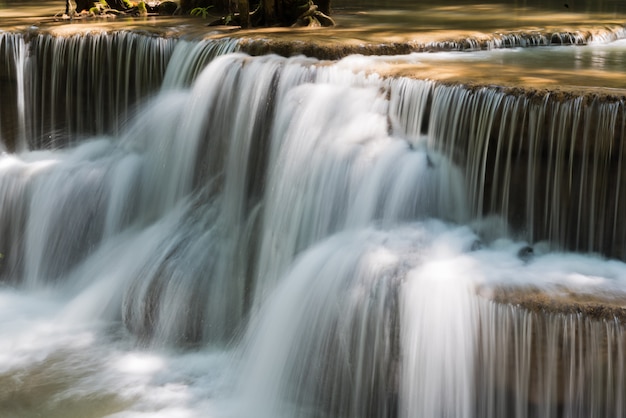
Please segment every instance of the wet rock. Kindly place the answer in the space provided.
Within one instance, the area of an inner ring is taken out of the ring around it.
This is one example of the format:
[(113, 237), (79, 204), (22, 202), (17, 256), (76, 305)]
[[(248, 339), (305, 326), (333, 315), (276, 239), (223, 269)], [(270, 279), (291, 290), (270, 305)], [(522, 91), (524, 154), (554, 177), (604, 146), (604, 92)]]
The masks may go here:
[(477, 251), (483, 248), (483, 243), (479, 240), (477, 239), (472, 242), (470, 249), (470, 251)]
[(533, 259), (534, 255), (534, 251), (532, 247), (530, 246), (524, 246), (518, 251), (517, 256), (518, 258), (526, 263), (530, 262)]
[(500, 287), (493, 289), (480, 289), (480, 294), (488, 294), (490, 299), (500, 304), (514, 305), (532, 312), (547, 314), (572, 314), (596, 320), (618, 321), (626, 324), (626, 293), (605, 293), (601, 292), (591, 293), (580, 293), (564, 287), (544, 289), (531, 286), (522, 287)]
[(157, 6), (157, 10), (160, 15), (171, 15), (175, 14), (178, 9), (178, 4), (172, 1), (164, 1)]

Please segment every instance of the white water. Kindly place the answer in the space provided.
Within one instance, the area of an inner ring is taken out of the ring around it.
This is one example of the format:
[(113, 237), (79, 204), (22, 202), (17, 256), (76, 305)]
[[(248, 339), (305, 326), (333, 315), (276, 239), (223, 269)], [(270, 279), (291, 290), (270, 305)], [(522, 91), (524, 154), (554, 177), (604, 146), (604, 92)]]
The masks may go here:
[[(592, 256), (539, 252), (529, 260), (517, 255), (526, 242), (516, 242), (484, 222), (471, 222), (471, 199), (476, 199), (465, 172), (432, 146), (433, 134), (421, 136), (422, 102), (433, 83), (392, 82), (354, 71), (350, 60), (324, 67), (306, 58), (252, 57), (234, 53), (213, 60), (189, 88), (186, 79), (175, 80), (137, 114), (119, 136), (95, 138), (64, 150), (24, 152), (0, 157), (0, 274), (6, 286), (0, 290), (0, 416), (95, 417), (433, 417), (620, 416), (625, 411), (624, 329), (618, 324), (556, 314), (549, 318), (547, 335), (572, 345), (568, 376), (555, 378), (563, 370), (552, 362), (539, 363), (546, 376), (530, 377), (539, 366), (533, 358), (533, 328), (543, 320), (520, 309), (493, 306), (476, 291), (498, 285), (533, 285), (548, 292), (568, 289), (590, 294), (626, 292), (626, 265)], [(602, 351), (604, 338), (612, 340), (608, 364), (593, 353)], [(532, 396), (537, 382), (560, 395)], [(562, 347), (554, 341), (545, 356), (557, 356)]]

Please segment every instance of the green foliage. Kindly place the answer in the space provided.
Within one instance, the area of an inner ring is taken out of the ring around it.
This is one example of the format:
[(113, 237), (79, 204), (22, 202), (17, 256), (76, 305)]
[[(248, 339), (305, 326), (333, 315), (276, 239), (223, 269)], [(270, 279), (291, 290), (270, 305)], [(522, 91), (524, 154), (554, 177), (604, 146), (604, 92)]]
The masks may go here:
[(101, 0), (93, 2), (93, 7), (89, 8), (89, 10), (90, 14), (97, 15), (103, 14), (106, 10), (110, 9), (110, 8), (106, 0)]
[(214, 6), (209, 6), (205, 7), (197, 7), (193, 9), (190, 11), (190, 15), (202, 17), (204, 19), (208, 18), (209, 13), (209, 9), (213, 7)]

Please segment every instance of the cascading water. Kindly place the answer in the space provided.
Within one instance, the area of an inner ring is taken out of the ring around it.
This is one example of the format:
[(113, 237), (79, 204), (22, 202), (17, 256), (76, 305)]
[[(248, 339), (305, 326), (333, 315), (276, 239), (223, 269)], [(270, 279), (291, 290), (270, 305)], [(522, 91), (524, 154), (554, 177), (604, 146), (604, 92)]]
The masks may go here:
[[(15, 149), (19, 150), (23, 150), (27, 149), (26, 138), (26, 117), (25, 110), (26, 88), (25, 79), (26, 73), (25, 69), (26, 61), (26, 43), (22, 36), (10, 34), (0, 33), (0, 55), (7, 64), (3, 71), (7, 74), (1, 74), (0, 79), (2, 84), (3, 98), (3, 108), (10, 103), (14, 103), (15, 107), (10, 114), (8, 111), (4, 116), (5, 121), (0, 120), (0, 137), (4, 148), (8, 142), (12, 142)], [(7, 124), (13, 130), (17, 132), (17, 136), (10, 141), (4, 138), (2, 126)], [(12, 86), (8, 82), (9, 79), (15, 80)]]
[[(523, 237), (532, 242), (546, 240), (562, 248), (602, 253), (623, 259), (626, 233), (621, 222), (623, 188), (622, 167), (624, 132), (624, 106), (621, 100), (581, 97), (554, 98), (549, 92), (534, 97), (485, 88), (474, 90), (425, 82), (429, 92), (402, 96), (398, 106), (400, 125), (405, 126), (410, 137), (427, 136), (430, 147), (452, 158), (465, 168), (473, 215), (502, 214)], [(414, 112), (420, 115), (415, 119), (409, 118)], [(407, 88), (400, 84), (399, 91)]]
[[(610, 180), (608, 170), (622, 165), (623, 103), (519, 96), (496, 89), (472, 89), (404, 78), (383, 78), (366, 70), (377, 58), (351, 58), (330, 64), (307, 58), (253, 57), (237, 53), (234, 40), (198, 43), (122, 34), (99, 34), (66, 39), (42, 36), (31, 39), (29, 57), (12, 61), (24, 72), (25, 109), (35, 109), (20, 132), (33, 150), (0, 156), (0, 324), (0, 416), (325, 417), (559, 417), (622, 416), (626, 411), (626, 337), (622, 321), (563, 313), (546, 314), (489, 300), (491, 290), (507, 286), (586, 294), (623, 293), (626, 287), (626, 265), (589, 255), (531, 252), (526, 241), (510, 239), (504, 218), (523, 240), (549, 239), (559, 246), (621, 254), (621, 179)], [(135, 114), (127, 113), (130, 105), (155, 93)], [(0, 52), (8, 50), (9, 34), (1, 34)], [(76, 90), (59, 80), (79, 77)], [(53, 133), (60, 139), (42, 143), (39, 138)], [(76, 142), (76, 137), (95, 132), (101, 135)], [(567, 197), (551, 198), (565, 184)], [(601, 212), (607, 217), (599, 228), (594, 225)], [(84, 114), (99, 118), (88, 126)]]
[[(5, 143), (17, 150), (44, 148), (57, 148), (95, 134), (119, 133), (123, 122), (131, 116), (137, 103), (156, 93), (161, 86), (181, 86), (189, 83), (212, 57), (237, 50), (237, 43), (232, 40), (190, 42), (173, 38), (130, 32), (91, 32), (67, 37), (33, 33), (26, 42), (24, 34), (0, 33), (0, 53), (4, 52), (8, 69), (5, 78), (15, 80), (16, 92), (2, 107), (8, 107), (15, 102), (18, 126), (12, 130), (15, 138), (6, 138)], [(168, 65), (173, 55), (174, 64)]]

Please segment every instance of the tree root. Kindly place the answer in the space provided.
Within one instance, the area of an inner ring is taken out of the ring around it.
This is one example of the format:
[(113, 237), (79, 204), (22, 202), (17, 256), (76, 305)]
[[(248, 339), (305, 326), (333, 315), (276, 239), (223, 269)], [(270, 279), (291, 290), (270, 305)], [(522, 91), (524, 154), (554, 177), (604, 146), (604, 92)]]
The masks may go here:
[(330, 17), (318, 10), (318, 6), (309, 1), (309, 6), (308, 10), (298, 17), (296, 21), (291, 27), (328, 27), (335, 26), (334, 20)]
[[(335, 22), (332, 18), (318, 10), (318, 6), (314, 4), (312, 0), (310, 0), (303, 5), (306, 10), (299, 15), (291, 27), (327, 27), (334, 26)], [(215, 20), (209, 23), (208, 26), (220, 26), (222, 25), (241, 26), (241, 15), (238, 13), (233, 13)], [(260, 2), (254, 11), (249, 14), (250, 18), (250, 23), (252, 27), (262, 26), (264, 17), (262, 7), (262, 2)], [(287, 22), (288, 26), (291, 22)]]
[(143, 2), (139, 2), (136, 6), (128, 7), (124, 6), (126, 2), (123, 3), (117, 2), (117, 4), (113, 3), (113, 7), (99, 2), (93, 2), (93, 6), (87, 9), (83, 6), (80, 10), (77, 3), (69, 0), (66, 3), (65, 13), (61, 12), (54, 15), (54, 20), (77, 20), (91, 18), (111, 18), (119, 16), (145, 16), (149, 14), (155, 14), (159, 13), (159, 8), (161, 4), (168, 3), (168, 1), (159, 2), (155, 5), (151, 6)]
[[(240, 13), (233, 13), (228, 15), (227, 15), (210, 22), (207, 26), (241, 26), (241, 17)], [(257, 27), (261, 25), (263, 18), (262, 7), (262, 3), (259, 3), (255, 10), (249, 13), (249, 20), (252, 27)]]

